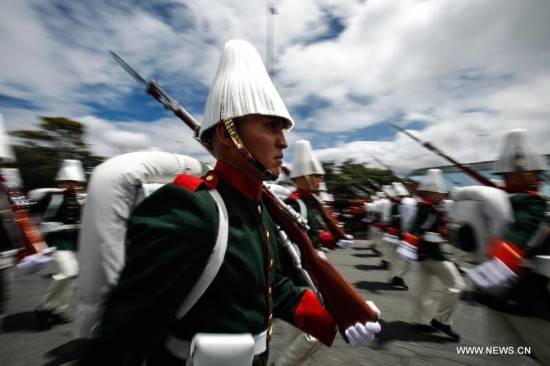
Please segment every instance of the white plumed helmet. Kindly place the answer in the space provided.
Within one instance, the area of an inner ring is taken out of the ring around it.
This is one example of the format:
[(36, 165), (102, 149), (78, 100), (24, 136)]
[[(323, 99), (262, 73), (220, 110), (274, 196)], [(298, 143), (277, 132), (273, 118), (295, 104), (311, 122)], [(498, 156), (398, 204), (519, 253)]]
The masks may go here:
[(252, 114), (282, 117), (288, 122), (287, 128), (291, 128), (294, 123), (286, 107), (271, 80), (257, 50), (247, 41), (235, 39), (226, 43), (221, 57), (213, 84), (207, 99), (199, 135), (202, 140), (204, 132), (221, 121)]
[(4, 120), (2, 114), (0, 114), (0, 157), (3, 161), (8, 163), (15, 162), (16, 160), (14, 152), (4, 128)]
[(393, 198), (397, 195), (396, 194), (394, 190), (391, 185), (383, 185), (382, 188), (383, 192), (385, 193), (388, 198)]
[(418, 187), (418, 191), (423, 191), (439, 193), (448, 193), (443, 177), (441, 169), (429, 169), (426, 174), (426, 175)]
[(1, 170), (1, 174), (4, 179), (4, 185), (9, 188), (19, 188), (23, 187), (23, 181), (21, 177), (19, 169), (15, 168), (2, 168)]
[(408, 190), (405, 187), (401, 182), (393, 182), (392, 185), (394, 191), (396, 196), (408, 196), (409, 194)]
[(307, 176), (316, 174), (321, 175), (325, 175), (325, 172), (321, 164), (314, 154), (311, 146), (310, 142), (306, 140), (301, 139), (296, 142), (293, 159), (291, 172), (290, 173), (290, 178), (295, 178), (303, 176)]
[(63, 161), (63, 162), (61, 167), (56, 176), (55, 181), (69, 181), (84, 182), (86, 181), (85, 174), (82, 163), (78, 160), (73, 160), (67, 159)]
[(501, 174), (522, 171), (545, 171), (549, 169), (546, 163), (540, 155), (531, 150), (527, 143), (526, 129), (515, 129), (508, 132), (499, 158), (494, 165), (493, 174)]

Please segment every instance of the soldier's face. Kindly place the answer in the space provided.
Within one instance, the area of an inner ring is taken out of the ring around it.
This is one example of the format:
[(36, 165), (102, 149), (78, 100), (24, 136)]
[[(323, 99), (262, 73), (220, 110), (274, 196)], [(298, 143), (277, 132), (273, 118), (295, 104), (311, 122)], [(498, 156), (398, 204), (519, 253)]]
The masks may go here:
[[(276, 176), (280, 174), (283, 161), (283, 150), (288, 147), (284, 131), (285, 121), (278, 117), (258, 115), (248, 115), (240, 118), (237, 127), (238, 132), (244, 144), (251, 154), (261, 163)], [(258, 176), (261, 177), (261, 172), (258, 171)]]
[(539, 173), (530, 171), (526, 171), (524, 172), (518, 172), (506, 173), (504, 176), (505, 183), (507, 187), (514, 189), (525, 190), (538, 191), (540, 183), (542, 179)]

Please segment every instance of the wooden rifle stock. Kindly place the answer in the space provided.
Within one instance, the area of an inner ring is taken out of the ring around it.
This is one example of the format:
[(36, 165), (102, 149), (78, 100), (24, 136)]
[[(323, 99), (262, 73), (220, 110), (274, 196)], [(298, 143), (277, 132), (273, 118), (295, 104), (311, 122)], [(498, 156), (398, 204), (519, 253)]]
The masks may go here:
[(316, 196), (312, 195), (312, 200), (315, 206), (321, 214), (323, 220), (330, 232), (336, 240), (349, 240), (346, 233), (340, 226), (337, 220), (327, 208), (323, 204)]
[[(372, 310), (361, 296), (331, 264), (318, 255), (306, 233), (298, 223), (296, 218), (282, 202), (272, 194), (265, 183), (263, 189), (264, 202), (272, 218), (287, 234), (293, 242), (297, 244), (302, 256), (303, 266), (311, 276), (323, 298), (326, 307), (333, 317), (343, 338), (347, 340), (344, 332), (349, 327), (354, 325), (358, 322), (363, 323), (377, 320), (377, 314)], [(189, 127), (193, 130), (195, 139), (211, 152), (209, 148), (201, 142), (198, 136), (200, 125), (185, 109), (163, 90), (159, 83), (155, 81), (147, 82), (117, 55), (111, 52), (114, 59), (139, 83), (145, 87), (146, 92), (151, 95), (167, 109), (171, 111)]]
[(25, 197), (16, 187), (7, 188), (2, 184), (2, 188), (5, 192), (11, 207), (14, 219), (21, 234), (22, 235), (24, 247), (17, 253), (18, 259), (21, 259), (28, 255), (40, 253), (42, 250), (49, 248), (41, 233), (36, 226), (31, 218), (29, 210), (27, 206)]

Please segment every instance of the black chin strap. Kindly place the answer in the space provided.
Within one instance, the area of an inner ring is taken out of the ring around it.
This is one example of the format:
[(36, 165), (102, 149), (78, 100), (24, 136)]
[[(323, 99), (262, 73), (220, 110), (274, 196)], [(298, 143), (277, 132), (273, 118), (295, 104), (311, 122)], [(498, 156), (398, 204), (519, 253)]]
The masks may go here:
[(277, 177), (268, 169), (253, 156), (244, 145), (240, 137), (237, 132), (233, 119), (227, 119), (222, 121), (224, 124), (233, 142), (237, 148), (243, 155), (249, 161), (260, 171), (266, 180), (275, 180)]

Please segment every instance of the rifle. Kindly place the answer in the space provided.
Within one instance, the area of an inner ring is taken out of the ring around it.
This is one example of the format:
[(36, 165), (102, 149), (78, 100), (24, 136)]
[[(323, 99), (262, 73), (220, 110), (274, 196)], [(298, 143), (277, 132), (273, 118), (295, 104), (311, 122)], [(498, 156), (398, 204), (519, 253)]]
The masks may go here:
[[(336, 240), (349, 240), (344, 230), (340, 226), (337, 220), (334, 216), (325, 206), (317, 195), (313, 193), (313, 188), (310, 189), (311, 195), (311, 201), (320, 214), (326, 227)], [(282, 169), (285, 174), (290, 177), (291, 171), (287, 166), (283, 166)], [(308, 183), (310, 183), (309, 180), (308, 178)]]
[(390, 167), (374, 156), (371, 156), (375, 161), (387, 170), (393, 175), (406, 187), (410, 189), (411, 192), (419, 196), (422, 196), (418, 190), (417, 189), (419, 182), (413, 180), (409, 178), (404, 178), (401, 176), (395, 173)]
[(483, 185), (492, 187), (499, 188), (496, 184), (473, 169), (458, 162), (434, 146), (429, 142), (423, 141), (413, 135), (402, 128), (392, 123), (389, 124), (399, 131), (405, 134), (431, 151), (447, 160), (460, 169), (465, 173), (482, 184)]
[(379, 191), (383, 190), (382, 189), (381, 185), (377, 182), (369, 178), (367, 179), (368, 183), (376, 190)]
[[(344, 331), (349, 327), (359, 322), (364, 323), (377, 320), (377, 316), (361, 296), (329, 262), (318, 255), (305, 231), (306, 225), (297, 213), (284, 203), (270, 191), (265, 182), (262, 191), (264, 203), (274, 221), (289, 237), (298, 247), (302, 256), (304, 269), (309, 273), (324, 301), (324, 305), (333, 317), (343, 338), (347, 341)], [(160, 84), (154, 80), (147, 82), (116, 54), (110, 51), (114, 59), (141, 85), (145, 88), (145, 92), (151, 95), (167, 109), (172, 112), (188, 126), (194, 133), (194, 138), (210, 152), (207, 146), (203, 144), (198, 136), (200, 125), (187, 111), (167, 93), (163, 90)]]
[[(6, 187), (6, 185), (0, 182), (0, 190), (3, 190), (11, 208), (11, 212), (18, 229), (21, 234), (23, 247), (18, 250), (17, 257), (19, 261), (26, 256), (39, 253), (48, 248), (48, 246), (41, 233), (32, 220), (29, 209), (30, 203), (22, 192), (16, 187)], [(0, 181), (3, 182), (3, 178), (0, 174)]]

